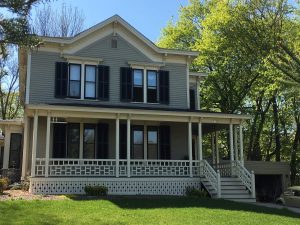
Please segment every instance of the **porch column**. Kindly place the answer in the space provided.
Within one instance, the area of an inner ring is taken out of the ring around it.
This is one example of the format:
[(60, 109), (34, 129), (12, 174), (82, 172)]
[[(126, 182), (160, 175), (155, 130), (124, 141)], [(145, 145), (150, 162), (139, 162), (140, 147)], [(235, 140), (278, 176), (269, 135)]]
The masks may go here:
[(116, 153), (115, 159), (116, 157), (116, 177), (119, 177), (119, 116), (117, 116), (116, 121), (116, 144), (115, 149), (116, 147), (116, 151), (115, 155)]
[(230, 142), (230, 154), (231, 170), (231, 175), (233, 175), (234, 157), (233, 137), (233, 125), (232, 122), (229, 126), (229, 130)]
[(243, 129), (242, 124), (240, 124), (239, 129), (240, 135), (239, 133), (240, 143), (240, 160), (242, 165), (244, 166), (244, 162), (243, 149)]
[(9, 167), (9, 160), (10, 148), (11, 134), (10, 127), (9, 125), (5, 125), (4, 132), (5, 136), (4, 143), (4, 147), (3, 164), (3, 169), (8, 169)]
[(197, 110), (200, 110), (200, 83), (199, 78), (197, 78), (196, 85), (196, 96), (197, 94), (196, 98), (197, 102), (196, 107)]
[(32, 146), (32, 153), (31, 170), (31, 177), (35, 177), (35, 172), (36, 158), (37, 142), (38, 123), (38, 111), (35, 111), (34, 114), (33, 129)]
[(130, 150), (131, 142), (130, 144), (131, 138), (131, 131), (130, 127), (131, 125), (131, 121), (129, 117), (127, 120), (127, 176), (130, 177)]
[(188, 124), (188, 147), (189, 163), (190, 177), (193, 177), (192, 170), (192, 125), (191, 120)]
[(215, 133), (215, 138), (216, 152), (216, 162), (218, 165), (220, 160), (219, 157), (219, 149), (218, 140), (218, 136), (219, 132), (217, 130)]
[(29, 117), (25, 115), (24, 120), (24, 125), (23, 142), (23, 147), (22, 164), (22, 171), (21, 180), (25, 180), (26, 176), (27, 165), (28, 159), (27, 161), (28, 149), (28, 142), (29, 124)]
[(198, 124), (198, 146), (199, 156), (199, 160), (202, 161), (203, 159), (202, 143), (202, 125), (201, 120)]
[(239, 156), (238, 151), (238, 140), (237, 129), (237, 125), (234, 125), (234, 145), (235, 155), (234, 159), (235, 158), (234, 160), (238, 161), (238, 154)]
[(49, 171), (49, 164), (50, 148), (50, 131), (51, 119), (50, 112), (48, 112), (47, 117), (47, 121), (46, 134), (46, 138), (45, 159), (46, 160), (45, 163), (45, 177), (48, 177)]

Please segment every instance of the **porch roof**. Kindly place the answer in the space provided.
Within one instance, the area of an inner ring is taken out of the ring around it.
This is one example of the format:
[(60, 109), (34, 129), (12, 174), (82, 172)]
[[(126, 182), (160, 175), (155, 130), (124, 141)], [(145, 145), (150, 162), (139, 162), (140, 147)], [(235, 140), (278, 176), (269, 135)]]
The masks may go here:
[(117, 118), (124, 119), (130, 118), (134, 120), (148, 120), (178, 122), (192, 122), (196, 123), (200, 121), (204, 123), (239, 124), (243, 121), (252, 118), (248, 115), (236, 114), (229, 114), (217, 112), (211, 112), (200, 110), (191, 110), (171, 108), (158, 108), (130, 106), (110, 105), (96, 105), (80, 103), (78, 104), (58, 104), (30, 104), (25, 107), (29, 116), (33, 116), (33, 111), (38, 110), (40, 116), (46, 116), (50, 112), (52, 117), (70, 117), (93, 118), (113, 119)]

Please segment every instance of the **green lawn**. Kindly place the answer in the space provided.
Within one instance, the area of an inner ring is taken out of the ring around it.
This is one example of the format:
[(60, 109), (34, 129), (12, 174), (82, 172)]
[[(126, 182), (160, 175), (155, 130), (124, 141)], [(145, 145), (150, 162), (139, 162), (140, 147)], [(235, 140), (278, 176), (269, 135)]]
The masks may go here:
[(74, 225), (81, 224), (148, 224), (178, 224), (182, 225), (187, 224), (228, 224), (232, 225), (241, 224), (257, 224), (261, 225), (276, 224), (280, 225), (289, 224), (293, 225), (300, 224), (300, 215), (291, 212), (287, 210), (272, 209), (250, 205), (220, 200), (216, 200), (192, 198), (136, 198), (121, 197), (104, 200), (67, 200), (45, 201), (38, 200), (32, 201), (14, 200), (0, 202), (0, 224), (10, 225), (11, 224), (70, 224)]

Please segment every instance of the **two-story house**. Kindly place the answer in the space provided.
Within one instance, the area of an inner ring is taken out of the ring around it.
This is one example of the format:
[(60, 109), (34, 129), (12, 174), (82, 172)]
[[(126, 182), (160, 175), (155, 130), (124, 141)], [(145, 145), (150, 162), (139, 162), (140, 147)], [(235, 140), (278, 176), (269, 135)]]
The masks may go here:
[[(23, 96), (25, 109), (22, 177), (30, 176), (30, 192), (35, 193), (84, 193), (83, 188), (87, 185), (103, 185), (107, 187), (110, 194), (183, 195), (187, 187), (206, 188), (212, 196), (232, 199), (255, 200), (254, 176), (245, 169), (243, 162), (243, 139), (242, 122), (250, 117), (243, 115), (206, 112), (200, 110), (199, 83), (206, 75), (202, 73), (189, 71), (189, 65), (198, 56), (198, 52), (159, 48), (121, 18), (116, 15), (71, 38), (41, 37), (44, 43), (36, 50), (21, 49), (19, 53), (21, 77), (20, 91)], [(230, 134), (230, 160), (225, 163), (220, 161), (218, 149), (218, 131), (222, 129), (228, 129)], [(204, 135), (212, 135), (212, 160), (204, 160), (202, 141)]]

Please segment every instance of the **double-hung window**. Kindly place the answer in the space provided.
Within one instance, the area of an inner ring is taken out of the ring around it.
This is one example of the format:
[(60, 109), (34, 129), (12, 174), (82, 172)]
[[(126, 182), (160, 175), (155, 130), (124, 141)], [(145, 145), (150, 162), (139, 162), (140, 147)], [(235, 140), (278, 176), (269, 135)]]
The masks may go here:
[(158, 93), (157, 75), (157, 71), (149, 70), (147, 72), (147, 102), (150, 103), (157, 103), (158, 101)]
[(148, 127), (147, 135), (148, 149), (148, 159), (158, 159), (158, 128), (156, 127)]
[(76, 98), (80, 98), (81, 94), (81, 65), (79, 64), (70, 64), (69, 71), (69, 97)]
[(144, 133), (143, 126), (134, 126), (133, 129), (133, 140), (132, 157), (134, 159), (143, 159), (144, 157)]
[(85, 93), (84, 97), (88, 99), (95, 99), (96, 97), (96, 66), (90, 65), (86, 65), (85, 68), (85, 85), (84, 87)]
[(136, 102), (143, 102), (143, 70), (139, 69), (134, 69), (133, 72), (133, 101)]
[(94, 159), (95, 157), (95, 128), (96, 128), (94, 124), (85, 124), (84, 129), (83, 146), (83, 157), (89, 159)]
[(79, 158), (80, 140), (80, 124), (78, 123), (70, 123), (69, 125), (68, 123), (67, 136), (67, 157), (70, 158)]

